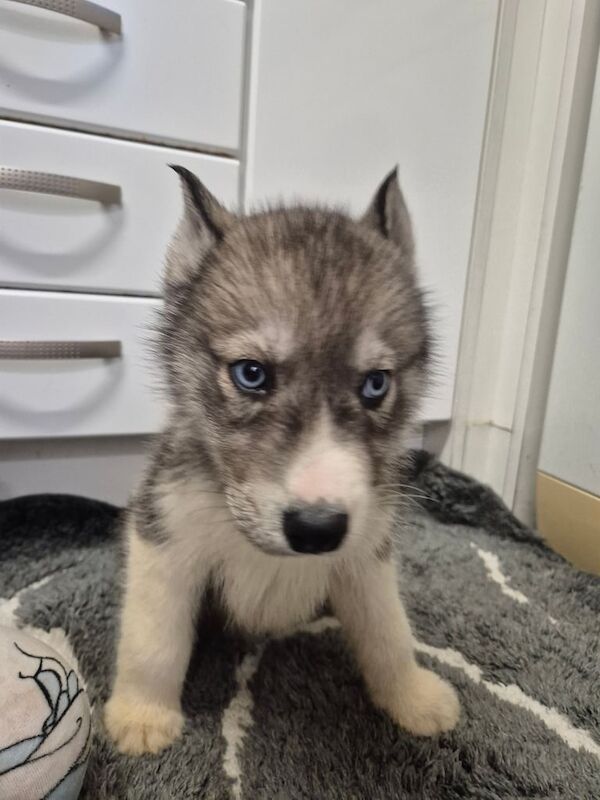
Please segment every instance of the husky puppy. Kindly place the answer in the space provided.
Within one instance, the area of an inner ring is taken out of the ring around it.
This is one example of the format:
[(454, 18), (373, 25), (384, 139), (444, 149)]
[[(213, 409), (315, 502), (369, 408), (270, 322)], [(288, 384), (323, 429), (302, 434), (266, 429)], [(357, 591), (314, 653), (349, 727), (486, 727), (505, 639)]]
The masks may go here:
[(399, 478), (407, 433), (423, 390), (428, 364), (429, 336), (422, 296), (415, 282), (412, 229), (395, 170), (384, 181), (360, 221), (330, 210), (307, 207), (277, 208), (243, 217), (228, 212), (188, 170), (174, 166), (181, 178), (186, 208), (167, 255), (160, 343), (170, 398), (170, 414), (141, 485), (128, 510), (126, 525), (127, 563), (115, 684), (104, 715), (108, 731), (123, 753), (157, 752), (177, 739), (183, 724), (180, 697), (195, 634), (195, 621), (208, 588), (218, 596), (229, 618), (249, 631), (281, 633), (315, 617), (326, 602), (341, 623), (374, 703), (412, 734), (430, 736), (453, 728), (460, 714), (455, 690), (415, 661), (411, 631), (399, 594), (392, 552), (392, 518), (402, 500)]

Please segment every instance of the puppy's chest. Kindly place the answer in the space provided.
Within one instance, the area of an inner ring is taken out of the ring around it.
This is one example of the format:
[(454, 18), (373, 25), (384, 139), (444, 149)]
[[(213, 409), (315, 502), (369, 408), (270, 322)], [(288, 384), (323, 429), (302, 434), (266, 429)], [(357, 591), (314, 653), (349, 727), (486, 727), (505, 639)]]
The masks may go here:
[(328, 593), (329, 565), (316, 559), (279, 558), (257, 554), (250, 557), (228, 558), (220, 564), (215, 575), (217, 586), (221, 593), (224, 605), (237, 624), (252, 632), (282, 633), (313, 618), (326, 601)]

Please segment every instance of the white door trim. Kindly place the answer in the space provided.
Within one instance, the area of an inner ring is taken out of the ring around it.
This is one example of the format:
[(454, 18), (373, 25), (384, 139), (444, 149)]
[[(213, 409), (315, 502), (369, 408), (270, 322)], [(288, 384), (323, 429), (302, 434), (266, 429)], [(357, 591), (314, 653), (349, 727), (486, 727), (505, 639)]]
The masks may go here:
[(501, 0), (466, 294), (451, 433), (443, 455), (451, 464), (492, 485), (519, 516), (532, 523), (535, 476), (545, 406), (592, 95), (600, 35), (600, 4), (595, 0)]

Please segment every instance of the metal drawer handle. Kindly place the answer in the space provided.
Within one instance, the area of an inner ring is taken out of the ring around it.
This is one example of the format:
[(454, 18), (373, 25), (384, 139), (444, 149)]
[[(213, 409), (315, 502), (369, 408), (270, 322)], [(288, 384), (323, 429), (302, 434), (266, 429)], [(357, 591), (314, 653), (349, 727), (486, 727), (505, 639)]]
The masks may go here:
[(116, 359), (121, 357), (122, 351), (121, 341), (117, 340), (95, 341), (79, 341), (75, 340), (57, 341), (32, 341), (24, 340), (20, 341), (0, 340), (0, 359), (19, 360), (97, 359)]
[(100, 202), (105, 205), (121, 204), (121, 188), (116, 185), (72, 177), (0, 166), (0, 189), (7, 189), (56, 195)]
[(119, 14), (87, 0), (11, 0), (19, 3), (40, 8), (77, 19), (95, 26), (105, 31), (116, 34), (121, 34), (122, 30), (121, 18)]

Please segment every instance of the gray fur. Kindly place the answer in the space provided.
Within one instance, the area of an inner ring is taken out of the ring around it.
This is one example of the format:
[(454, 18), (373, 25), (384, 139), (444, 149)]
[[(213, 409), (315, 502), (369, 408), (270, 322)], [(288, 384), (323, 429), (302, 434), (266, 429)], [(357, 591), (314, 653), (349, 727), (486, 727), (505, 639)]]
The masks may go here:
[[(409, 217), (394, 171), (384, 180), (366, 214), (359, 222), (336, 210), (306, 207), (276, 208), (242, 217), (227, 212), (191, 172), (175, 166), (182, 179), (185, 212), (167, 255), (165, 308), (159, 328), (159, 349), (173, 411), (132, 508), (141, 534), (151, 541), (162, 542), (167, 534), (154, 496), (176, 476), (200, 471), (223, 490), (241, 531), (260, 544), (262, 528), (272, 524), (258, 513), (250, 488), (259, 481), (276, 483), (324, 407), (331, 414), (337, 438), (351, 444), (369, 466), (375, 490), (394, 481), (394, 471), (404, 455), (403, 438), (413, 420), (426, 383), (430, 338), (422, 295), (416, 284), (413, 258), (414, 246)], [(352, 359), (360, 337), (369, 331), (378, 337), (390, 354), (393, 388), (379, 409), (365, 410), (357, 394), (363, 375)], [(228, 364), (244, 356), (270, 362), (276, 371), (276, 389), (265, 399), (242, 395), (230, 382)], [(282, 361), (275, 352), (257, 353), (252, 346), (225, 353), (220, 348), (231, 338), (279, 325), (288, 331), (294, 351)], [(381, 488), (388, 504), (390, 493)]]
[(376, 193), (374, 198), (363, 219), (368, 224), (375, 229), (380, 230), (382, 234), (393, 241), (403, 252), (407, 258), (412, 258), (414, 254), (414, 241), (409, 212), (398, 182), (398, 171), (396, 167), (387, 176)]
[[(528, 711), (496, 698), (462, 671), (422, 657), (457, 685), (465, 711), (458, 729), (435, 740), (417, 739), (398, 728), (369, 702), (357, 670), (338, 630), (314, 635), (298, 634), (268, 643), (250, 686), (251, 722), (240, 748), (242, 800), (387, 800), (398, 797), (407, 800), (512, 800), (523, 797), (556, 800), (596, 800), (600, 795), (600, 760), (590, 753), (575, 750)], [(600, 578), (577, 571), (545, 547), (538, 536), (517, 522), (490, 490), (422, 455), (403, 479), (417, 488), (428, 511), (415, 508), (408, 525), (398, 522), (395, 541), (403, 557), (402, 590), (419, 640), (433, 646), (454, 648), (494, 683), (515, 683), (531, 698), (556, 709), (600, 746), (600, 644), (598, 633)], [(183, 694), (187, 721), (183, 737), (160, 756), (129, 758), (118, 754), (103, 732), (99, 713), (109, 688), (118, 605), (117, 509), (81, 498), (40, 496), (0, 502), (0, 596), (6, 598), (46, 576), (50, 581), (24, 592), (17, 607), (17, 622), (48, 630), (59, 625), (69, 634), (96, 712), (96, 732), (82, 800), (180, 800), (193, 797), (227, 800), (233, 796), (223, 765), (222, 715), (237, 691), (235, 673), (244, 656), (255, 651), (258, 641), (203, 624), (202, 645), (196, 650)], [(473, 545), (495, 554), (512, 587), (528, 596), (529, 604), (518, 604), (491, 582)]]
[(392, 555), (393, 547), (391, 538), (387, 538), (376, 548), (375, 554), (378, 559), (382, 561), (388, 561)]
[(181, 166), (172, 165), (173, 170), (180, 176), (184, 203), (184, 213), (167, 253), (165, 276), (165, 284), (167, 289), (186, 283), (196, 272), (200, 263), (210, 249), (223, 238), (224, 230), (234, 219), (205, 188), (193, 173)]

